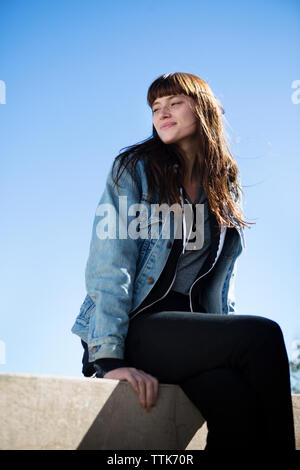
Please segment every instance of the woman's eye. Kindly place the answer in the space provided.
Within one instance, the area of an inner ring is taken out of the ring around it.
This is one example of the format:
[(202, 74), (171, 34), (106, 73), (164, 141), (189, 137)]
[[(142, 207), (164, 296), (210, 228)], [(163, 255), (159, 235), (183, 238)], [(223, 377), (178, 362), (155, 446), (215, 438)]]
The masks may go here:
[[(171, 104), (171, 106), (182, 103), (180, 102), (175, 102)], [(159, 109), (153, 109), (153, 115), (155, 112)]]

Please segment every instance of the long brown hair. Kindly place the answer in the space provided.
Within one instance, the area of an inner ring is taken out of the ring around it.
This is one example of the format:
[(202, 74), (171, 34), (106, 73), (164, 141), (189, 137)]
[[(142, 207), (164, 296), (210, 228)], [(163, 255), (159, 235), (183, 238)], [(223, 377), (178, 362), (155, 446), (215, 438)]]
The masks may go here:
[[(193, 74), (176, 72), (159, 76), (149, 87), (147, 95), (147, 102), (151, 109), (156, 98), (171, 95), (184, 94), (193, 98), (193, 110), (199, 122), (199, 148), (201, 143), (204, 158), (196, 158), (196, 163), (200, 171), (203, 187), (211, 210), (215, 215), (220, 228), (222, 224), (232, 227), (239, 225), (250, 227), (243, 219), (243, 213), (239, 203), (243, 191), (240, 184), (238, 167), (229, 149), (226, 141), (222, 117), (225, 112), (219, 100), (214, 96), (210, 87), (204, 80)], [(135, 181), (135, 170), (138, 160), (144, 159), (146, 163), (146, 170), (148, 186), (148, 200), (151, 200), (153, 192), (157, 192), (159, 205), (165, 202), (171, 204), (180, 203), (180, 187), (183, 183), (187, 170), (184, 157), (176, 144), (163, 144), (153, 124), (151, 137), (137, 144), (121, 148), (126, 150), (115, 158), (113, 166), (119, 161), (117, 175), (114, 181), (117, 186), (119, 181), (121, 168), (133, 170), (132, 175)]]

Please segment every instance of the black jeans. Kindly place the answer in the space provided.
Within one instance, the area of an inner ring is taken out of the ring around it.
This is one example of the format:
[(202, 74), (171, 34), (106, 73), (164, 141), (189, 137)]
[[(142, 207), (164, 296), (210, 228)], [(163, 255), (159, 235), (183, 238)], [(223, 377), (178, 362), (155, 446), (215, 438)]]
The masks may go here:
[(221, 449), (250, 449), (295, 450), (295, 440), (288, 357), (281, 329), (277, 323), (264, 317), (251, 315), (226, 315), (196, 312), (190, 312), (188, 298), (171, 290), (167, 297), (154, 305), (152, 309), (140, 313), (130, 322), (125, 344), (125, 357), (133, 367), (140, 369), (156, 377), (160, 383), (178, 384), (199, 410), (207, 422), (208, 432), (206, 450)]

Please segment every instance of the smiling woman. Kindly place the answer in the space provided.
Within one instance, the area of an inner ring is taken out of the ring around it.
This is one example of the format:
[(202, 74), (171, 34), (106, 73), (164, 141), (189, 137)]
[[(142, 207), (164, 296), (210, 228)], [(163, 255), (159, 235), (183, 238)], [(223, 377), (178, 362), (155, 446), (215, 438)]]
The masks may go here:
[[(260, 316), (237, 314), (234, 290), (237, 260), (245, 247), (244, 230), (248, 226), (241, 207), (241, 190), (237, 166), (224, 137), (222, 118), (224, 110), (207, 83), (195, 74), (173, 73), (160, 76), (149, 86), (147, 98), (153, 119), (152, 136), (145, 141), (131, 146), (114, 159), (99, 205), (112, 205), (117, 220), (128, 230), (127, 213), (120, 201), (124, 196), (129, 207), (143, 203), (147, 213), (151, 204), (167, 205), (170, 210), (177, 203), (182, 218), (172, 217), (173, 228), (167, 238), (162, 237), (164, 223), (159, 214), (143, 215), (142, 229), (151, 235), (152, 226), (159, 237), (141, 240), (128, 237), (99, 238), (97, 229), (101, 212), (96, 210), (86, 270), (86, 296), (72, 330), (81, 339), (84, 350), (82, 372), (86, 376), (128, 381), (136, 392), (142, 406), (149, 411), (158, 398), (159, 382), (179, 384), (207, 421), (208, 429), (206, 450), (231, 449), (268, 449), (295, 450), (295, 442), (288, 359), (280, 326), (276, 322)], [(203, 234), (200, 245), (189, 249), (191, 229), (188, 222), (187, 208), (192, 209), (191, 225)], [(195, 206), (201, 206), (201, 217), (197, 219)]]
[(181, 94), (181, 95), (162, 98), (159, 100), (157, 99), (153, 107), (153, 124), (160, 138), (166, 144), (175, 143), (186, 153), (187, 157), (193, 158), (192, 149), (197, 149), (199, 145), (198, 126), (198, 121), (193, 111), (192, 105), (193, 101), (191, 97), (185, 96)]

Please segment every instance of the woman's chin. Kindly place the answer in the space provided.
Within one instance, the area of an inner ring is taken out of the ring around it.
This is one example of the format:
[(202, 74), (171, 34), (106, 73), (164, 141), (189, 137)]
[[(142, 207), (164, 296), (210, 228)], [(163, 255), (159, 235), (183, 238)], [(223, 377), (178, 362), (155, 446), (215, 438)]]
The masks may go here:
[(166, 144), (174, 144), (176, 143), (178, 139), (177, 139), (173, 137), (174, 138), (161, 138), (162, 142)]

